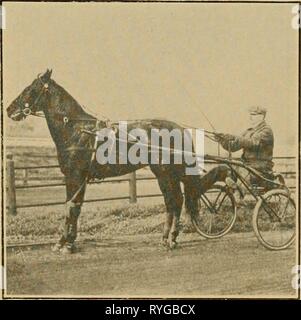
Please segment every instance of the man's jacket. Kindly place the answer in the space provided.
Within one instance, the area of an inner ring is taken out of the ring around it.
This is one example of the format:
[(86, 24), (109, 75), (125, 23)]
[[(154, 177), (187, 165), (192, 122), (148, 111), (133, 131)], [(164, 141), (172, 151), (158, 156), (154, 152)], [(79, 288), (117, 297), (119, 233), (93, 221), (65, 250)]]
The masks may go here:
[(244, 163), (254, 168), (263, 172), (271, 172), (274, 165), (272, 161), (273, 155), (274, 140), (273, 133), (272, 129), (264, 121), (255, 127), (247, 129), (241, 136), (233, 136), (235, 140), (227, 141), (222, 141), (221, 143), (224, 149), (235, 152), (243, 148), (243, 153), (241, 158)]

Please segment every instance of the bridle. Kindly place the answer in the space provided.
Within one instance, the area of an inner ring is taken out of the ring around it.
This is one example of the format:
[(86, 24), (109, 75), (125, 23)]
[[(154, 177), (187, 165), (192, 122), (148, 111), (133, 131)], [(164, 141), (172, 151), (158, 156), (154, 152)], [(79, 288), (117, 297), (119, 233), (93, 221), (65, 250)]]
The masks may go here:
[(42, 85), (42, 87), (39, 94), (31, 105), (30, 105), (27, 103), (26, 102), (24, 106), (20, 107), (21, 113), (23, 113), (23, 115), (27, 117), (27, 116), (31, 115), (39, 117), (45, 117), (41, 115), (40, 115), (35, 112), (33, 112), (33, 108), (37, 105), (44, 93), (50, 92), (49, 91), (49, 85), (48, 83), (44, 83), (41, 78), (39, 74), (38, 77), (38, 78)]
[[(17, 106), (19, 107), (19, 112), (16, 113), (11, 116), (11, 118), (15, 118), (21, 114), (25, 116), (26, 117), (31, 116), (29, 115), (38, 117), (45, 118), (45, 114), (42, 110), (39, 114), (38, 112), (40, 111), (33, 111), (35, 106), (39, 103), (42, 96), (46, 93), (50, 93), (49, 88), (49, 86), (50, 76), (48, 82), (44, 83), (40, 75), (42, 74), (38, 74), (37, 78), (40, 82), (42, 86), (38, 95), (30, 105), (27, 101), (25, 104), (24, 104), (19, 101), (16, 101)], [(62, 121), (65, 127), (70, 121), (73, 122), (80, 122), (84, 121), (91, 122), (95, 122), (95, 126), (97, 127), (96, 123), (104, 122), (104, 123), (106, 127), (110, 127), (112, 122), (109, 118), (103, 115), (100, 116), (105, 120), (103, 121), (99, 121), (97, 115), (93, 115), (92, 118), (88, 117), (76, 117), (72, 118), (68, 115), (63, 113), (63, 117)], [(90, 111), (90, 113), (94, 113), (92, 112)], [(85, 109), (84, 106), (83, 109)]]
[[(49, 94), (49, 83), (44, 83), (41, 78), (39, 73), (38, 77), (37, 77), (42, 85), (39, 95), (35, 98), (34, 102), (30, 105), (27, 103), (24, 104), (24, 106), (19, 104), (20, 112), (21, 113), (26, 117), (30, 115), (34, 116), (39, 117), (45, 118), (45, 115), (43, 113), (38, 114), (38, 113), (33, 111), (33, 108), (38, 104), (40, 100), (43, 95), (44, 94), (48, 92)], [(69, 121), (69, 120), (74, 121), (90, 121), (97, 122), (97, 118), (93, 119), (85, 118), (69, 118), (66, 114), (63, 118), (63, 122), (65, 126)], [(105, 122), (109, 122), (109, 119), (103, 117), (105, 120)]]

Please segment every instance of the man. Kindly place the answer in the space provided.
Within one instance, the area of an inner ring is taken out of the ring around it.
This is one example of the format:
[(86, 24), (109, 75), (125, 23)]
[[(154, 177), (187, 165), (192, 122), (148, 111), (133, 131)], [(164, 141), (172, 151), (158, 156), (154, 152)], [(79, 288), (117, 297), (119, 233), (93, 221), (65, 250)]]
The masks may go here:
[[(246, 165), (258, 170), (261, 174), (267, 178), (271, 178), (273, 175), (272, 169), (274, 165), (272, 160), (273, 156), (274, 138), (272, 129), (266, 124), (265, 119), (267, 112), (265, 108), (258, 106), (249, 108), (250, 119), (250, 127), (239, 136), (228, 134), (218, 134), (216, 137), (224, 149), (233, 152), (243, 149), (241, 159)], [(248, 171), (241, 167), (237, 167), (238, 172), (246, 179), (248, 183), (259, 183), (254, 176), (250, 175)], [(226, 183), (234, 188), (234, 183), (231, 178), (227, 178)], [(237, 185), (242, 192), (242, 198), (246, 190), (241, 183)], [(237, 191), (235, 197), (237, 199)]]

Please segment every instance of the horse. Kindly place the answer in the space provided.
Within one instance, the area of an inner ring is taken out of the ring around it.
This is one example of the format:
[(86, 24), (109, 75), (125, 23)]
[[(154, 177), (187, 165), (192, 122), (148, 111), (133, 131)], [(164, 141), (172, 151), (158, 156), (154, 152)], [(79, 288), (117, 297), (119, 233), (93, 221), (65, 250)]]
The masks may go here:
[[(157, 179), (161, 191), (163, 195), (166, 208), (166, 214), (161, 243), (168, 248), (175, 248), (179, 231), (179, 221), (184, 199), (187, 216), (191, 216), (198, 213), (198, 200), (201, 192), (209, 187), (209, 182), (201, 179), (199, 175), (186, 175), (187, 164), (144, 164), (140, 163), (136, 164), (100, 164), (95, 158), (95, 135), (91, 133), (100, 128), (106, 128), (108, 125), (107, 121), (103, 121), (86, 112), (76, 100), (61, 86), (51, 78), (52, 70), (47, 69), (45, 73), (38, 75), (7, 108), (7, 116), (14, 121), (20, 121), (31, 115), (45, 117), (52, 138), (55, 143), (60, 170), (65, 177), (66, 185), (66, 215), (61, 236), (54, 249), (63, 252), (72, 253), (76, 251), (75, 242), (77, 234), (77, 221), (80, 214), (88, 181), (92, 178), (102, 179), (110, 177), (123, 175), (137, 170), (148, 165)], [(170, 130), (176, 129), (183, 130), (184, 128), (173, 121), (153, 119), (132, 120), (128, 126), (128, 131), (137, 128), (143, 129), (149, 133), (152, 128), (160, 129), (164, 128)], [(220, 167), (211, 172), (210, 184), (218, 180), (223, 180), (225, 176), (225, 170)], [(181, 182), (184, 187), (184, 198), (181, 187)]]

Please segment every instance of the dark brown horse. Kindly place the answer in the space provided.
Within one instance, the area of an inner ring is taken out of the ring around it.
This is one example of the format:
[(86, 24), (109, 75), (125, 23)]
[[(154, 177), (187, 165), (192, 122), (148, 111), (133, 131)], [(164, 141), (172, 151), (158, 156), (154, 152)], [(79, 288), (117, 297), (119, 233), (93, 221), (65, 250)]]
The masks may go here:
[[(77, 231), (77, 221), (84, 198), (87, 179), (94, 178), (102, 179), (108, 177), (123, 175), (141, 168), (147, 164), (106, 164), (100, 165), (95, 158), (95, 136), (89, 133), (97, 129), (107, 127), (107, 122), (99, 121), (94, 117), (83, 110), (83, 109), (71, 95), (51, 78), (51, 71), (47, 70), (44, 74), (37, 77), (11, 104), (7, 109), (8, 116), (15, 121), (21, 121), (29, 115), (38, 115), (42, 112), (45, 117), (52, 137), (56, 146), (60, 168), (66, 179), (67, 207), (67, 213), (64, 226), (64, 232), (56, 248), (69, 252), (73, 252)], [(149, 164), (151, 171), (155, 174), (162, 192), (167, 210), (163, 233), (163, 244), (174, 247), (179, 231), (179, 220), (184, 198), (181, 189), (181, 182), (184, 187), (185, 204), (187, 215), (194, 215), (198, 209), (198, 199), (201, 192), (217, 180), (223, 180), (226, 171), (220, 168), (210, 172), (210, 179), (202, 179), (197, 175), (185, 175), (186, 164)], [(173, 130), (178, 129), (183, 130), (182, 127), (173, 122), (162, 120), (139, 120), (131, 122), (128, 126), (128, 132), (134, 128), (140, 128), (145, 130), (149, 133), (152, 128)]]

